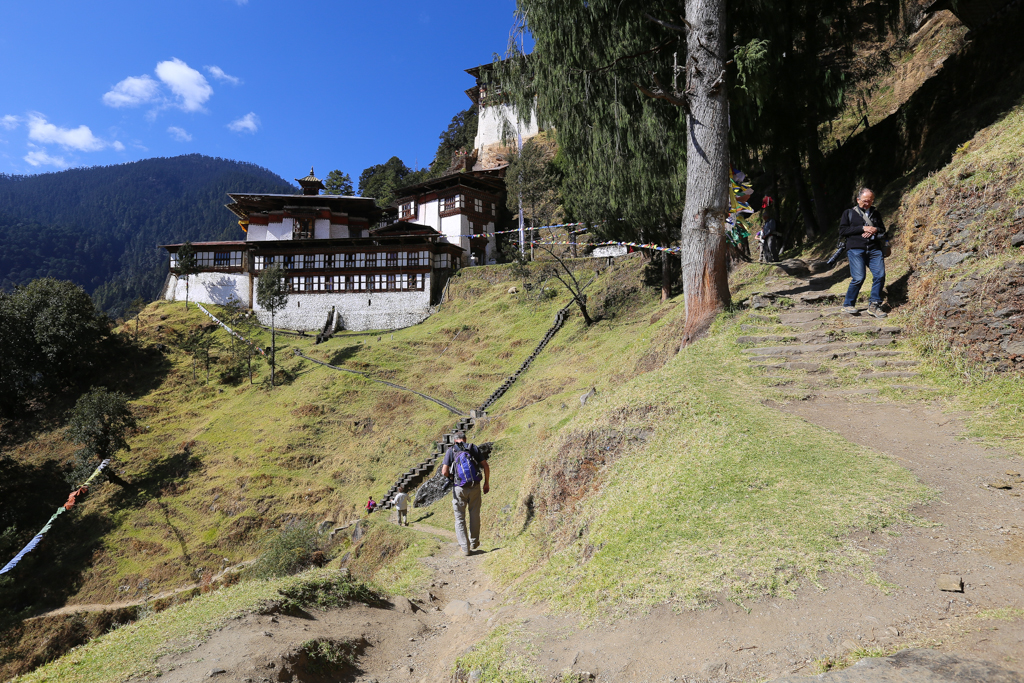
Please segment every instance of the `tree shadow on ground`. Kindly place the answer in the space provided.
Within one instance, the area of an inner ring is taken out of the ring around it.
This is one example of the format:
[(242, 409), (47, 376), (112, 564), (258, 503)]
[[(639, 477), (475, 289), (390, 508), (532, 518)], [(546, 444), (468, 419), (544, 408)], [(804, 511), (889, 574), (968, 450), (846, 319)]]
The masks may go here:
[(327, 362), (332, 365), (340, 366), (357, 354), (359, 350), (359, 345), (351, 345), (333, 351)]

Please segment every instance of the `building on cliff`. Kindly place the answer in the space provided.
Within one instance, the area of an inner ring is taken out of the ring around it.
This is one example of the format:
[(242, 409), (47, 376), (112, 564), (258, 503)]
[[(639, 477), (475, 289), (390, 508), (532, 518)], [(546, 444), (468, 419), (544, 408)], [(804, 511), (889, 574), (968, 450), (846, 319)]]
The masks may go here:
[[(380, 226), (382, 212), (371, 198), (319, 194), (324, 187), (311, 168), (309, 176), (297, 180), (302, 189), (301, 195), (228, 193), (233, 202), (226, 207), (236, 215), (247, 239), (239, 241), (193, 243), (199, 272), (188, 277), (189, 298), (202, 303), (225, 304), (234, 299), (254, 311), (262, 322), (269, 323), (269, 314), (260, 308), (255, 297), (255, 280), (266, 267), (279, 264), (287, 273), (288, 307), (276, 314), (277, 326), (300, 330), (345, 329), (353, 330), (394, 329), (416, 324), (429, 316), (452, 272), (461, 266), (465, 253), (459, 238), (451, 239), (436, 228), (406, 220)], [(170, 271), (163, 295), (168, 300), (184, 299), (187, 285), (177, 268), (177, 253), (182, 244), (163, 245), (170, 255)]]

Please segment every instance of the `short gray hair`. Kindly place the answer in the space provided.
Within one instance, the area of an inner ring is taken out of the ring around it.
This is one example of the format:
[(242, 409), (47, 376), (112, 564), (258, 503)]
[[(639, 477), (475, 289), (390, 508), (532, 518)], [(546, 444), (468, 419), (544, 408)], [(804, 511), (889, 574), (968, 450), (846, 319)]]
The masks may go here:
[(865, 193), (870, 193), (874, 195), (877, 194), (869, 187), (865, 186), (860, 188), (856, 196), (857, 199), (861, 198)]

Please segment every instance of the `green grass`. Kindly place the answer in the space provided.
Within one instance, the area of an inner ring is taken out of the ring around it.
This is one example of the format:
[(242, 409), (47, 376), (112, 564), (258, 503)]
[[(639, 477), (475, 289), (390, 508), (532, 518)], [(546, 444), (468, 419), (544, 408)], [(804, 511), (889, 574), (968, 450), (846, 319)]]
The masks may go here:
[[(738, 330), (725, 318), (707, 339), (687, 349), (662, 369), (626, 383), (597, 399), (593, 409), (569, 422), (537, 461), (553, 460), (551, 468), (535, 468), (527, 490), (533, 492), (536, 516), (509, 551), (493, 557), (491, 569), (525, 596), (589, 613), (669, 602), (694, 607), (723, 591), (737, 601), (768, 595), (791, 595), (799, 581), (815, 584), (820, 571), (845, 571), (883, 588), (871, 568), (871, 559), (844, 540), (853, 529), (879, 530), (910, 518), (906, 510), (929, 495), (913, 476), (882, 455), (851, 444), (833, 434), (761, 404), (758, 384), (746, 381), (743, 363), (731, 342)], [(579, 447), (587, 436), (630, 428), (650, 430), (649, 441), (624, 447), (613, 467), (602, 472), (595, 494), (575, 500), (559, 497), (583, 481), (588, 462), (603, 446)], [(552, 476), (566, 479), (560, 488), (549, 485)]]
[(461, 656), (456, 660), (454, 667), (455, 672), (471, 675), (478, 672), (477, 680), (481, 683), (535, 683), (542, 680), (528, 661), (534, 654), (534, 649), (526, 638), (522, 623), (516, 622), (500, 626), (494, 629), (482, 640), (474, 645), (468, 653)]

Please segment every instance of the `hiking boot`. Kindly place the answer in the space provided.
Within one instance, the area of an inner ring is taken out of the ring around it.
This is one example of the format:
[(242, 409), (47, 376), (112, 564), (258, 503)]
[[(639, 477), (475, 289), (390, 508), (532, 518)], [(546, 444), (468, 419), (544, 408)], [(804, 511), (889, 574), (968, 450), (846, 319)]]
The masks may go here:
[(854, 306), (843, 306), (841, 309), (841, 313), (848, 315), (859, 315), (859, 310)]
[(464, 556), (468, 557), (472, 555), (472, 551), (468, 549), (462, 549), (462, 552)]
[(479, 542), (474, 542), (471, 546), (472, 551), (473, 550), (477, 550), (478, 549), (480, 545)]
[(868, 314), (876, 318), (883, 319), (887, 317), (887, 315), (881, 308), (880, 304), (876, 303), (871, 303), (867, 310)]

